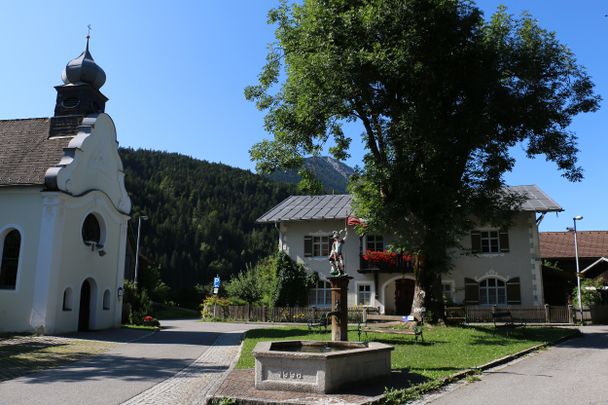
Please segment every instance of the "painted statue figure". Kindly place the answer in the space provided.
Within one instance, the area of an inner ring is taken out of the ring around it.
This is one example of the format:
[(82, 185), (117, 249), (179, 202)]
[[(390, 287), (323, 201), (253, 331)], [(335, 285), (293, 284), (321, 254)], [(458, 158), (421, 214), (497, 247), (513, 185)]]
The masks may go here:
[(332, 236), (333, 241), (331, 251), (329, 259), (331, 266), (330, 276), (341, 276), (345, 275), (344, 270), (344, 264), (343, 247), (348, 234), (347, 228), (339, 231), (333, 231)]

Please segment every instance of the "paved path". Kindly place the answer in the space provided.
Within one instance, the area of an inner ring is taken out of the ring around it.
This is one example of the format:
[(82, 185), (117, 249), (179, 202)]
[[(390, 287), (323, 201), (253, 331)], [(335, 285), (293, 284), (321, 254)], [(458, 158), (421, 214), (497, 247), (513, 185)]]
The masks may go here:
[(480, 381), (472, 383), (459, 383), (447, 388), (446, 392), (431, 396), (420, 402), (434, 405), (485, 404), (499, 405), (504, 404), (549, 404), (553, 405), (564, 404), (608, 404), (608, 326), (589, 326), (583, 328), (584, 337), (570, 340), (544, 351), (539, 352), (503, 367), (484, 372)]
[(158, 332), (149, 334), (136, 342), (125, 343), (125, 334), (118, 331), (116, 337), (113, 332), (80, 334), (74, 337), (117, 341), (122, 341), (104, 354), (92, 357), (58, 368), (32, 374), (5, 382), (0, 384), (0, 404), (93, 404), (119, 404), (126, 401), (130, 404), (191, 404), (202, 403), (206, 394), (222, 377), (238, 351), (241, 335), (244, 330), (256, 327), (250, 324), (204, 323), (194, 320), (162, 321), (164, 329)]

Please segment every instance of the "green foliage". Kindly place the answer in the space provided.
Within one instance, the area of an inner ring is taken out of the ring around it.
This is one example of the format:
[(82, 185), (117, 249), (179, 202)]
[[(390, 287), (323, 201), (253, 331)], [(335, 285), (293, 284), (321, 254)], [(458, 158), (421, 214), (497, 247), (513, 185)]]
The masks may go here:
[(217, 295), (208, 295), (204, 300), (202, 304), (200, 304), (201, 316), (204, 320), (214, 320), (214, 307), (216, 311), (229, 306), (231, 304), (230, 300), (221, 297)]
[(307, 282), (307, 274), (304, 268), (301, 264), (296, 264), (285, 252), (278, 252), (276, 258), (277, 287), (276, 294), (275, 305), (280, 307), (289, 306), (301, 306), (306, 304), (308, 290), (309, 286)]
[[(120, 148), (120, 153), (124, 168), (126, 186), (133, 204), (133, 218), (146, 214), (150, 219), (142, 224), (141, 252), (152, 264), (147, 268), (140, 268), (141, 284), (148, 290), (155, 301), (174, 301), (180, 305), (195, 308), (203, 297), (194, 287), (198, 284), (207, 286), (217, 273), (223, 280), (227, 280), (245, 266), (271, 254), (276, 250), (277, 231), (272, 227), (256, 225), (255, 220), (269, 209), (295, 191), (294, 187), (276, 183), (245, 170), (237, 169), (221, 164), (211, 163), (172, 153)], [(136, 225), (131, 230), (131, 239), (135, 241)]]
[(127, 322), (134, 325), (143, 325), (145, 316), (149, 315), (152, 311), (152, 302), (146, 290), (141, 288), (137, 288), (133, 282), (125, 280), (123, 294), (123, 304), (124, 310), (123, 319), (123, 323)]
[[(515, 18), (502, 7), (487, 22), (474, 3), (464, 0), (368, 0), (362, 1), (306, 0), (294, 3), (283, 2), (269, 14), (269, 22), (276, 25), (276, 42), (271, 46), (257, 85), (246, 88), (245, 96), (266, 112), (265, 127), (275, 137), (253, 146), (250, 153), (260, 172), (300, 165), (304, 155), (316, 155), (329, 143), (335, 158), (343, 159), (351, 140), (341, 129), (344, 124), (356, 120), (363, 128), (362, 140), (366, 148), (363, 168), (350, 180), (356, 215), (366, 219), (370, 229), (377, 229), (395, 236), (399, 245), (426, 256), (425, 269), (430, 270), (420, 281), (425, 289), (440, 285), (436, 274), (449, 269), (448, 247), (456, 246), (461, 235), (473, 226), (473, 219), (505, 226), (514, 207), (522, 202), (522, 197), (504, 192), (504, 174), (514, 168), (513, 146), (523, 145), (529, 158), (541, 155), (555, 163), (563, 176), (572, 181), (582, 180), (582, 170), (577, 163), (577, 137), (567, 128), (576, 114), (598, 110), (600, 98), (593, 92), (593, 83), (571, 51), (527, 14)], [(427, 300), (441, 301), (440, 290), (427, 295)]]
[[(602, 296), (601, 291), (604, 285), (602, 280), (582, 279), (581, 282), (581, 300), (584, 307), (602, 303)], [(575, 308), (579, 308), (578, 303), (578, 287), (575, 287), (572, 292), (571, 297), (571, 301)]]
[(251, 304), (262, 304), (269, 307), (278, 306), (294, 306), (305, 305), (307, 297), (308, 289), (318, 281), (318, 275), (307, 273), (302, 265), (297, 265), (285, 252), (279, 252), (262, 260), (254, 267), (249, 267), (244, 271), (233, 277), (226, 285), (226, 291), (232, 301), (241, 301)]
[(248, 266), (247, 269), (232, 277), (226, 286), (226, 291), (229, 297), (236, 297), (250, 304), (257, 303), (263, 298), (264, 286), (261, 279), (259, 278), (255, 268)]

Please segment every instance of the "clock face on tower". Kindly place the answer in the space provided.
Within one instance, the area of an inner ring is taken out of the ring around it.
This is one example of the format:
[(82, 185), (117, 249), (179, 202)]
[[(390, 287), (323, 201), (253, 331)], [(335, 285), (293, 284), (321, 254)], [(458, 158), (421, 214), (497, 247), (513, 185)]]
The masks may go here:
[(76, 107), (80, 104), (80, 100), (78, 98), (74, 97), (70, 97), (63, 100), (61, 104), (64, 108), (69, 109), (75, 108)]

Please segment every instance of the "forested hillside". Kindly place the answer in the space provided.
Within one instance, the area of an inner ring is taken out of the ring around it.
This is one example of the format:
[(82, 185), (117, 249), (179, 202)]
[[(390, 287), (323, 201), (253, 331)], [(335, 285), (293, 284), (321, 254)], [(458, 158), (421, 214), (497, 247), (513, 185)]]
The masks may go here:
[(277, 183), (248, 171), (234, 168), (226, 165), (202, 161), (174, 153), (120, 148), (120, 153), (124, 166), (126, 187), (133, 203), (131, 229), (136, 229), (136, 218), (143, 214), (149, 217), (142, 227), (141, 253), (154, 263), (160, 265), (161, 279), (172, 288), (171, 298), (177, 302), (191, 303), (195, 300), (194, 285), (209, 283), (214, 275), (219, 274), (225, 281), (231, 275), (244, 269), (247, 263), (253, 264), (276, 250), (277, 237), (276, 230), (272, 226), (255, 224), (255, 219), (286, 197), (295, 192), (295, 187)]

